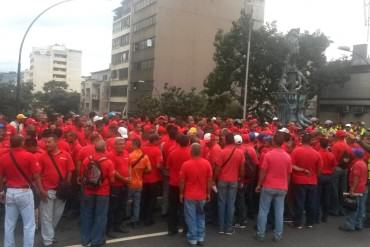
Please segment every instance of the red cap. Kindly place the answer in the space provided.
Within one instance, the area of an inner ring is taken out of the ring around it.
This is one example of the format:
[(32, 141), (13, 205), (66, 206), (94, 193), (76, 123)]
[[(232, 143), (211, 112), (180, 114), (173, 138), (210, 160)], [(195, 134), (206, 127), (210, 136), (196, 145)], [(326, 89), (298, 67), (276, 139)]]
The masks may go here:
[(152, 126), (147, 124), (146, 124), (143, 129), (144, 131), (144, 132), (148, 133), (152, 131)]
[(343, 138), (346, 137), (346, 132), (343, 130), (339, 130), (336, 132), (336, 136), (339, 138)]
[(166, 133), (166, 129), (162, 126), (159, 126), (158, 129), (158, 134), (165, 134)]

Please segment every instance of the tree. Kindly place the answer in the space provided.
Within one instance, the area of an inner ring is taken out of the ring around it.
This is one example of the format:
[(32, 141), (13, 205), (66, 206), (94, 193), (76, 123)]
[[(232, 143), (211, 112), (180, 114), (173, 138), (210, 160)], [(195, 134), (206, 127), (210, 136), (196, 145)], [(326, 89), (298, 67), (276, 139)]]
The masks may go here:
[[(16, 109), (16, 84), (10, 82), (8, 83), (0, 83), (0, 113), (5, 115), (8, 116), (14, 116), (17, 114)], [(20, 106), (21, 112), (27, 112), (31, 110), (31, 103), (33, 99), (32, 91), (33, 89), (33, 84), (31, 83), (22, 83), (21, 87), (20, 98)]]
[(57, 112), (58, 113), (65, 114), (71, 111), (75, 112), (79, 112), (80, 94), (76, 92), (72, 91), (67, 91), (69, 85), (65, 82), (50, 81), (45, 83), (43, 87), (43, 92), (39, 92), (35, 93), (35, 100), (34, 105), (33, 103), (34, 108), (42, 109), (49, 114)]

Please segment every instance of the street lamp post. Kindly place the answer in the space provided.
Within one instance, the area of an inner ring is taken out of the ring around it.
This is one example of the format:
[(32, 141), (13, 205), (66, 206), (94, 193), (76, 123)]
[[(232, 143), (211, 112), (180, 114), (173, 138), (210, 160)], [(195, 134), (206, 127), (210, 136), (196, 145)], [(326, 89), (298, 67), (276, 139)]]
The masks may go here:
[(17, 75), (16, 94), (16, 112), (18, 113), (20, 110), (20, 101), (21, 81), (21, 62), (23, 45), (28, 33), (33, 25), (44, 13), (53, 8), (64, 3), (69, 2), (74, 0), (63, 0), (52, 5), (45, 9), (35, 17), (28, 27), (23, 37), (20, 45), (18, 61)]

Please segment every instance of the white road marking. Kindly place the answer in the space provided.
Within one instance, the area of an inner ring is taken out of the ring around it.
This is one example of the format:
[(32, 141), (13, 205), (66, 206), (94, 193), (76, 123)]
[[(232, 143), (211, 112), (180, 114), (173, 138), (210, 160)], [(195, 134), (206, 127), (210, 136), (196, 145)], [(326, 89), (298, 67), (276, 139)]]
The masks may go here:
[[(109, 240), (106, 241), (106, 244), (109, 244), (122, 242), (134, 240), (149, 238), (154, 237), (163, 236), (168, 235), (168, 232), (166, 230), (165, 232), (161, 232), (148, 234), (137, 235), (128, 237), (121, 238), (117, 238)], [(70, 245), (68, 246), (64, 246), (67, 247), (82, 247), (82, 245)], [(179, 232), (181, 233), (182, 231), (180, 228)]]

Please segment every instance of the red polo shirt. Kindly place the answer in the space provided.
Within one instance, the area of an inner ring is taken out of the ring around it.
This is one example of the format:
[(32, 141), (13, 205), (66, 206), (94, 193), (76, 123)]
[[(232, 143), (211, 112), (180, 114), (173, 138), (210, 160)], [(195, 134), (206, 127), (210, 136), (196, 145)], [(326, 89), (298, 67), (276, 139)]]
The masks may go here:
[(318, 181), (318, 170), (323, 167), (323, 162), (321, 157), (319, 153), (310, 146), (306, 145), (302, 145), (294, 150), (291, 155), (293, 165), (309, 170), (311, 174), (307, 174), (303, 172), (299, 172), (293, 170), (292, 179), (293, 184), (307, 184), (316, 185)]
[(71, 150), (69, 144), (63, 139), (59, 139), (57, 143), (58, 143), (58, 145), (59, 149), (64, 151), (70, 154), (71, 154)]
[(176, 149), (178, 145), (177, 144), (175, 140), (171, 140), (171, 138), (169, 141), (163, 144), (162, 152), (164, 164), (165, 167), (167, 167), (167, 161), (170, 154), (170, 153)]
[(263, 161), (260, 168), (266, 171), (266, 175), (262, 185), (264, 188), (273, 189), (284, 190), (288, 190), (288, 181), (289, 175), (292, 171), (292, 163), (290, 155), (281, 148), (274, 148), (265, 154)]
[(234, 145), (227, 145), (221, 152), (216, 163), (221, 169), (220, 172), (218, 179), (225, 182), (236, 182), (239, 180), (239, 176), (240, 166), (244, 165), (245, 160), (243, 151), (237, 147), (228, 162), (224, 164), (228, 159), (233, 151), (235, 147)]
[[(52, 161), (48, 154), (49, 153), (43, 153), (39, 158), (39, 164), (41, 168), (41, 179), (43, 186), (45, 190), (56, 189), (60, 183), (60, 179), (57, 171), (54, 166)], [(73, 161), (69, 153), (63, 150), (59, 150), (57, 153), (53, 154), (54, 159), (60, 171), (63, 178), (66, 179), (67, 173), (69, 172), (73, 172), (75, 168)]]
[(364, 193), (366, 190), (366, 188), (368, 180), (368, 171), (366, 163), (361, 159), (357, 159), (353, 164), (350, 169), (349, 180), (349, 185), (351, 185), (352, 184), (355, 177), (359, 177), (359, 182), (357, 187), (354, 191), (354, 193)]
[(157, 145), (149, 144), (143, 147), (142, 146), (142, 151), (147, 155), (150, 161), (151, 165), (151, 172), (147, 173), (144, 173), (143, 178), (143, 183), (156, 183), (160, 181), (162, 181), (162, 176), (160, 168), (158, 168), (158, 164), (162, 165), (163, 161), (161, 152), (160, 148)]
[(183, 163), (180, 172), (180, 178), (184, 180), (184, 198), (190, 200), (205, 200), (207, 196), (207, 186), (208, 182), (212, 177), (212, 171), (211, 164), (206, 159), (202, 158), (193, 158)]
[(180, 174), (180, 170), (183, 163), (191, 158), (190, 153), (190, 148), (188, 147), (180, 147), (179, 145), (179, 147), (172, 151), (169, 156), (167, 162), (169, 173), (169, 184), (172, 186), (179, 186)]
[[(85, 195), (90, 196), (96, 195), (101, 196), (109, 196), (110, 194), (110, 180), (113, 176), (114, 178), (115, 172), (114, 165), (112, 161), (108, 159), (107, 159), (100, 162), (100, 166), (102, 171), (102, 182), (101, 186), (97, 188), (83, 187), (83, 191)], [(83, 161), (80, 172), (81, 177), (82, 177), (89, 163), (89, 157), (88, 157)], [(95, 160), (99, 160), (104, 157), (106, 157), (106, 155), (101, 153), (96, 153), (90, 157)]]
[(215, 166), (218, 159), (218, 155), (220, 154), (222, 150), (219, 144), (217, 143), (214, 144), (214, 145), (210, 147), (208, 152), (206, 158), (210, 163), (213, 168)]
[(337, 165), (337, 163), (335, 157), (333, 153), (325, 149), (320, 148), (319, 151), (319, 153), (321, 157), (323, 162), (323, 166), (321, 172), (324, 175), (329, 175), (333, 174), (334, 170), (334, 169)]
[(338, 164), (340, 163), (343, 157), (344, 152), (348, 152), (349, 155), (350, 153), (351, 155), (352, 151), (348, 144), (343, 140), (338, 140), (340, 141), (335, 142), (333, 146), (332, 147), (332, 151), (335, 157)]
[(91, 144), (86, 146), (85, 146), (81, 148), (79, 152), (77, 157), (77, 161), (81, 161), (82, 162), (88, 157), (94, 154), (95, 154), (96, 150), (95, 152), (95, 146)]
[[(129, 177), (128, 162), (128, 153), (125, 149), (123, 152), (124, 153), (118, 153), (114, 150), (113, 150), (107, 154), (107, 156), (113, 163), (115, 169), (121, 176), (125, 177)], [(120, 187), (125, 185), (125, 182), (122, 181), (116, 178), (113, 184), (113, 186), (115, 186)]]
[[(6, 179), (6, 183), (7, 187), (12, 188), (24, 188), (29, 186), (28, 182), (26, 181), (17, 169), (12, 160), (8, 151), (5, 154), (0, 157), (0, 175)], [(22, 149), (13, 149), (14, 155), (16, 160), (23, 171), (27, 177), (31, 180), (33, 180), (33, 175), (39, 173), (40, 173), (40, 167), (34, 156), (30, 153)]]

